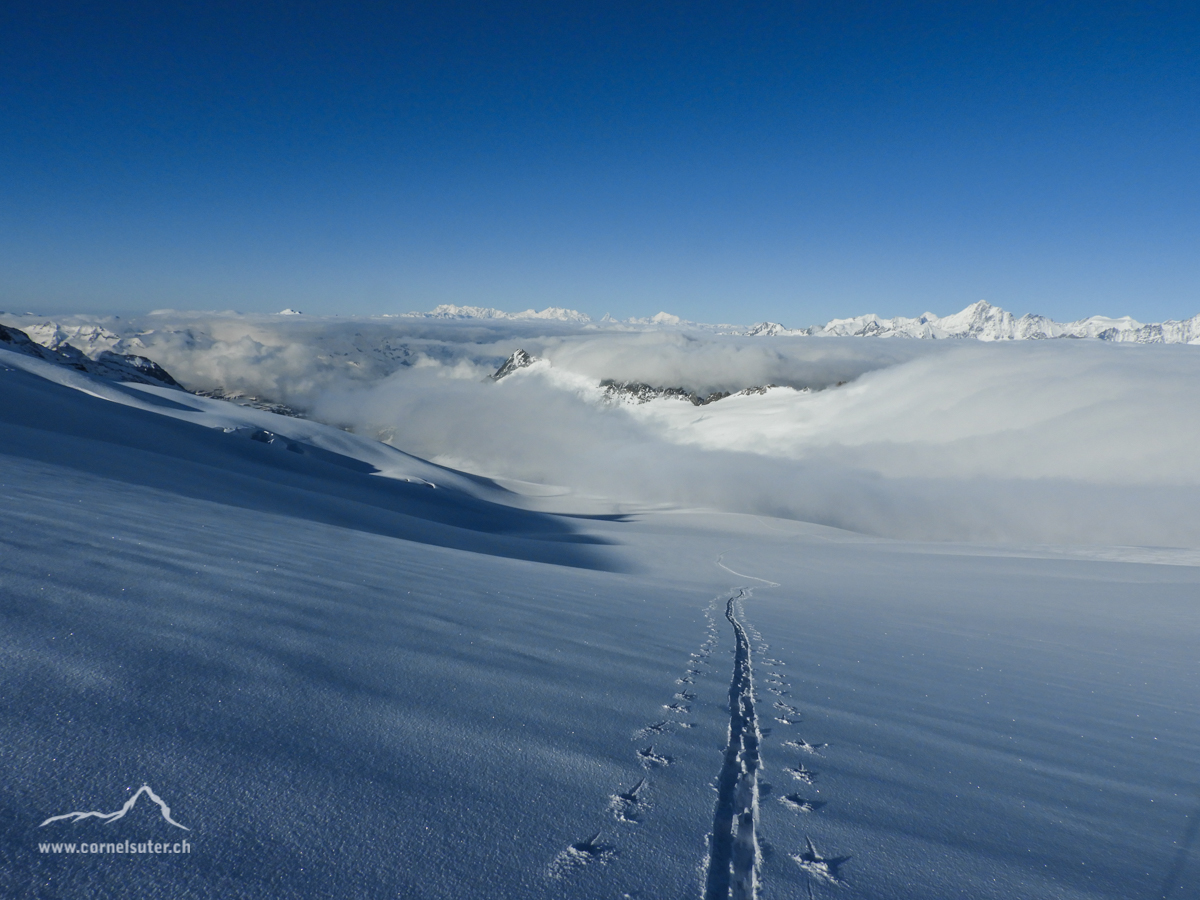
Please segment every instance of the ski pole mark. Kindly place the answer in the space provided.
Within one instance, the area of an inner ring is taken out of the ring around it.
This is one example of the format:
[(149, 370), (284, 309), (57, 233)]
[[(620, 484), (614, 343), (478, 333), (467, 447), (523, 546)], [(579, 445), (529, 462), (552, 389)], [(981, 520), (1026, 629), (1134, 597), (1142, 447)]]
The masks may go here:
[(814, 772), (801, 765), (794, 767), (785, 767), (785, 770), (797, 780), (810, 785), (814, 784), (817, 773)]
[(807, 847), (805, 851), (792, 857), (803, 870), (818, 879), (836, 885), (842, 883), (839, 869), (842, 864), (849, 860), (851, 856), (831, 857), (823, 857), (815, 847), (811, 839), (806, 836)]
[(648, 767), (664, 767), (671, 764), (672, 758), (655, 752), (653, 744), (651, 746), (638, 750), (637, 755), (644, 765)]
[(751, 646), (747, 631), (736, 615), (737, 606), (748, 594), (743, 588), (728, 600), (725, 614), (734, 631), (735, 641), (734, 669), (729, 692), (730, 715), (729, 738), (722, 768), (717, 778), (718, 799), (715, 811), (704, 900), (753, 900), (757, 895), (757, 876), (760, 854), (756, 833), (760, 733), (755, 710)]
[(642, 812), (646, 804), (639, 795), (646, 782), (646, 778), (642, 778), (629, 790), (615, 794), (611, 799), (610, 808), (617, 819), (622, 822), (635, 824), (641, 822)]
[(812, 744), (802, 739), (784, 741), (783, 746), (803, 751), (813, 755), (821, 756), (819, 751), (828, 745), (824, 743), (818, 744)]
[(802, 812), (812, 812), (817, 810), (825, 805), (825, 801), (815, 801), (807, 799), (797, 794), (789, 794), (779, 798), (784, 805), (791, 809)]
[(548, 877), (559, 879), (567, 877), (575, 870), (593, 863), (605, 864), (618, 855), (614, 846), (600, 842), (600, 832), (596, 832), (588, 839), (572, 843), (553, 860), (547, 871)]
[[(600, 840), (601, 832), (597, 831), (589, 839), (572, 843), (552, 860), (545, 870), (546, 877), (558, 880), (567, 878), (577, 870), (594, 863), (606, 864), (620, 855), (616, 847)], [(632, 826), (640, 826), (652, 805), (643, 798), (649, 787), (648, 777), (643, 777), (627, 791), (619, 790), (609, 797), (608, 810), (618, 822)], [(704, 610), (707, 637), (697, 652), (689, 653), (689, 664), (683, 677), (675, 681), (678, 686), (691, 685), (704, 674), (703, 667), (713, 665), (707, 661), (718, 641), (718, 632), (715, 621), (716, 605), (720, 597), (715, 597)], [(691, 729), (698, 723), (674, 719), (653, 722), (634, 733), (634, 739), (640, 741), (653, 737), (669, 738), (675, 729)], [(648, 770), (669, 766), (676, 761), (674, 757), (656, 750), (652, 743), (636, 751), (639, 762)], [(680, 716), (689, 713), (698, 694), (682, 686), (674, 695), (673, 702), (662, 705), (668, 712)]]

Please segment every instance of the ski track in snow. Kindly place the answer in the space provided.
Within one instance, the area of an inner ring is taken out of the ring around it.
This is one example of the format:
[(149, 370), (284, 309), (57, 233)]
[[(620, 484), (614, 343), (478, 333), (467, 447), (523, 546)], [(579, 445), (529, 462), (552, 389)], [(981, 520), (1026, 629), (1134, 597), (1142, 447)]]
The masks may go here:
[(748, 593), (748, 589), (742, 589), (727, 601), (725, 616), (733, 627), (735, 638), (734, 670), (729, 693), (730, 716), (729, 739), (722, 768), (717, 780), (718, 793), (706, 880), (705, 900), (750, 900), (757, 896), (757, 879), (760, 857), (757, 835), (759, 748), (761, 740), (754, 700), (751, 644), (747, 631), (736, 615), (737, 608)]
[[(662, 707), (668, 717), (650, 723), (634, 732), (635, 757), (647, 773), (629, 787), (622, 787), (609, 797), (608, 811), (620, 826), (637, 827), (645, 822), (650, 809), (651, 777), (672, 765), (676, 758), (658, 749), (654, 742), (695, 726), (687, 720), (697, 695), (692, 687), (710, 665), (708, 661), (720, 640), (716, 616), (718, 600), (725, 599), (724, 614), (734, 633), (734, 660), (729, 692), (729, 734), (722, 765), (714, 784), (718, 795), (707, 857), (701, 867), (704, 900), (756, 900), (759, 894), (762, 856), (759, 840), (759, 776), (763, 735), (759, 726), (754, 669), (755, 650), (768, 672), (763, 681), (767, 691), (776, 697), (771, 706), (774, 722), (791, 727), (801, 723), (801, 710), (784, 700), (791, 687), (779, 670), (784, 661), (765, 655), (770, 647), (745, 617), (744, 602), (754, 595), (752, 587), (744, 586), (712, 600), (704, 612), (707, 620), (707, 637), (698, 650), (690, 654), (687, 669), (674, 683), (678, 689)], [(572, 843), (550, 863), (546, 876), (560, 880), (593, 863), (605, 864), (620, 856), (616, 846), (604, 840), (599, 830), (589, 838)], [(851, 856), (824, 857), (808, 835), (804, 836), (804, 849), (789, 856), (809, 876), (808, 893), (812, 899), (815, 885), (843, 885), (840, 868)], [(814, 813), (827, 804), (793, 792), (779, 798), (782, 805), (798, 813)], [(827, 744), (814, 744), (795, 736), (782, 742), (782, 747), (818, 757)], [(813, 786), (818, 774), (800, 762), (782, 768), (798, 782)], [(733, 571), (718, 557), (716, 564), (729, 573), (773, 588), (779, 583)]]
[[(736, 644), (734, 670), (730, 688), (730, 737), (718, 783), (719, 796), (706, 868), (704, 900), (752, 900), (758, 896), (760, 852), (758, 845), (758, 772), (762, 769), (761, 746), (763, 735), (759, 729), (755, 703), (754, 650), (767, 672), (763, 680), (767, 691), (775, 697), (772, 707), (774, 721), (788, 728), (802, 723), (801, 710), (784, 700), (791, 687), (780, 671), (785, 662), (767, 655), (770, 648), (759, 632), (745, 619), (744, 602), (752, 596), (753, 589), (741, 586), (727, 601), (726, 616), (734, 630)], [(811, 837), (805, 834), (804, 849), (789, 856), (810, 877), (807, 884), (810, 900), (817, 885), (843, 885), (841, 867), (851, 856), (826, 857), (816, 848)], [(814, 813), (827, 804), (796, 792), (778, 797), (782, 805), (796, 813)], [(818, 757), (827, 744), (815, 744), (795, 735), (781, 743), (784, 748)], [(799, 762), (782, 768), (793, 778), (804, 785), (814, 785), (818, 773)], [(733, 571), (718, 556), (717, 565), (732, 574), (752, 580), (769, 587), (779, 587), (779, 583)]]
[(757, 581), (771, 587), (780, 587), (778, 583), (757, 577), (737, 572), (724, 565), (723, 555), (717, 558), (716, 563), (719, 567), (732, 574), (740, 578), (748, 578), (754, 581)]

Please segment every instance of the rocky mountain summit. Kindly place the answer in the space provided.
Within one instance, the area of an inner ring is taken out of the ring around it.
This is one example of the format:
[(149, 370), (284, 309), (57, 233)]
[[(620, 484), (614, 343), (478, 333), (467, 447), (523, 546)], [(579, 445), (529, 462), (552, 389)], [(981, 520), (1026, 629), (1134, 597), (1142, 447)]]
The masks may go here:
[[(752, 386), (738, 391), (717, 391), (705, 394), (689, 388), (656, 386), (642, 382), (605, 379), (598, 383), (607, 402), (618, 403), (641, 404), (660, 399), (673, 399), (686, 401), (695, 406), (703, 406), (734, 395), (760, 395), (780, 386), (772, 384)], [(497, 381), (540, 360), (522, 349), (516, 349), (489, 379)]]
[(93, 359), (69, 344), (62, 343), (56, 348), (51, 348), (34, 341), (24, 331), (0, 325), (0, 347), (50, 362), (66, 366), (108, 380), (170, 387), (182, 389), (181, 385), (163, 368), (148, 358), (130, 354), (119, 354), (109, 350), (100, 351)]
[(518, 349), (512, 353), (490, 378), (496, 382), (520, 369), (528, 367), (540, 359), (531, 355), (523, 349)]

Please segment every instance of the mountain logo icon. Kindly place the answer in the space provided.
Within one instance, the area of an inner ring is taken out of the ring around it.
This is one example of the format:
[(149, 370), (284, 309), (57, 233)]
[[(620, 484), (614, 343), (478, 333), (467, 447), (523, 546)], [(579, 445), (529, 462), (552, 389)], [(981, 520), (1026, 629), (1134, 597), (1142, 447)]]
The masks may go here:
[(154, 803), (158, 806), (163, 818), (170, 824), (181, 829), (192, 830), (171, 818), (171, 808), (147, 785), (143, 785), (119, 810), (108, 813), (97, 811), (72, 812), (51, 817), (42, 822), (39, 827), (43, 827), (57, 821), (69, 820), (73, 823), (90, 818), (98, 818), (109, 824), (124, 817), (135, 805), (140, 797), (144, 794)]

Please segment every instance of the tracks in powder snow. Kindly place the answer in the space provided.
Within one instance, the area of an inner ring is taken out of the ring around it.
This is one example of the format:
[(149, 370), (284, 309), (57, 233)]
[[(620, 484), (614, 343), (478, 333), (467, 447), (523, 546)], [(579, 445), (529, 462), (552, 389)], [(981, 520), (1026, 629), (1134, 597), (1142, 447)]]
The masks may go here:
[(728, 600), (725, 615), (733, 627), (735, 639), (735, 658), (729, 696), (730, 717), (729, 740), (717, 782), (718, 797), (711, 840), (704, 900), (752, 900), (756, 895), (760, 851), (756, 835), (761, 734), (759, 729), (754, 697), (751, 644), (745, 629), (737, 617), (738, 606), (748, 593), (743, 589)]
[[(634, 733), (636, 759), (647, 775), (610, 796), (609, 813), (625, 827), (643, 825), (651, 809), (651, 779), (677, 760), (659, 748), (660, 740), (696, 726), (689, 719), (697, 693), (693, 686), (711, 665), (708, 661), (719, 640), (718, 600), (724, 600), (724, 616), (734, 632), (733, 670), (728, 692), (728, 737), (715, 783), (717, 799), (701, 883), (703, 900), (757, 900), (763, 859), (759, 836), (759, 774), (763, 767), (761, 748), (765, 731), (760, 727), (754, 665), (755, 649), (762, 657), (765, 690), (775, 698), (767, 715), (782, 727), (801, 724), (801, 710), (784, 700), (790, 686), (780, 671), (784, 661), (765, 656), (769, 647), (758, 632), (746, 622), (744, 605), (755, 589), (745, 585), (711, 602), (706, 610), (707, 638), (697, 652), (691, 653), (687, 670), (675, 683), (679, 689), (663, 707), (669, 717), (649, 724)], [(547, 875), (558, 880), (591, 863), (607, 864), (619, 856), (618, 848), (602, 839), (602, 830), (585, 839), (571, 844), (548, 866)], [(807, 834), (801, 850), (789, 856), (808, 877), (808, 895), (812, 898), (815, 885), (841, 885), (841, 867), (851, 856), (824, 857)], [(817, 813), (826, 804), (796, 792), (778, 797), (782, 806), (798, 814)], [(794, 735), (780, 744), (785, 750), (819, 757), (826, 744), (814, 744)], [(819, 774), (798, 761), (781, 768), (799, 783), (812, 786)], [(730, 570), (718, 557), (716, 564), (731, 574), (774, 588), (779, 584)]]

